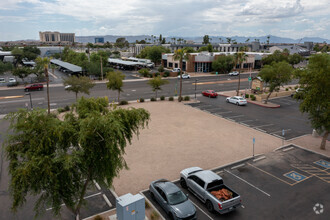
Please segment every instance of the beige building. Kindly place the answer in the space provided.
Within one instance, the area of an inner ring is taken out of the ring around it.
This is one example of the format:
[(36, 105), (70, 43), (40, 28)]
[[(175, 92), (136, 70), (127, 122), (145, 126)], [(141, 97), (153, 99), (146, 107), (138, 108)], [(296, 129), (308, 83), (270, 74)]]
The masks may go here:
[(47, 31), (45, 32), (39, 32), (40, 40), (41, 42), (45, 42), (64, 43), (74, 43), (75, 41), (75, 33), (69, 33), (51, 32)]

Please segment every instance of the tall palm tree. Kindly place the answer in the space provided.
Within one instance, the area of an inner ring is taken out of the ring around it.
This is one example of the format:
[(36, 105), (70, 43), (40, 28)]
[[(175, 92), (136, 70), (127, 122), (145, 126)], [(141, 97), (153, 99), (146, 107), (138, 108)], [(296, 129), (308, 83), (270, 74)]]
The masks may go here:
[(239, 69), (238, 82), (237, 95), (236, 93), (237, 97), (239, 95), (240, 85), (240, 79), (242, 64), (245, 60), (246, 61), (248, 55), (241, 51), (239, 52), (238, 52), (234, 54), (234, 57), (235, 69), (238, 63), (239, 65)]
[(49, 89), (49, 79), (48, 68), (50, 61), (53, 58), (43, 57), (45, 58), (38, 57), (36, 60), (37, 64), (43, 67), (44, 68), (44, 72), (46, 79), (47, 89), (47, 93), (48, 109), (48, 114), (50, 114), (50, 106)]
[(174, 57), (173, 55), (174, 60), (179, 60), (180, 74), (180, 86), (179, 99), (178, 99), (180, 103), (182, 100), (182, 66), (183, 60), (184, 58), (187, 62), (189, 59), (189, 54), (190, 53), (186, 52), (186, 48), (182, 48), (184, 49), (177, 49), (174, 53)]

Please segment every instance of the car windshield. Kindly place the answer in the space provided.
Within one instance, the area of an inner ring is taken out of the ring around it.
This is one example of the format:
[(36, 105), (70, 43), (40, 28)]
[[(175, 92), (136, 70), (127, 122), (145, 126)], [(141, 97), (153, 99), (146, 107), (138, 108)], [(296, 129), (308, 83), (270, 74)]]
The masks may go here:
[(174, 193), (168, 195), (168, 200), (170, 205), (175, 205), (183, 202), (187, 200), (188, 199), (186, 195), (181, 191), (178, 191)]
[(240, 100), (245, 100), (242, 98), (237, 98)]

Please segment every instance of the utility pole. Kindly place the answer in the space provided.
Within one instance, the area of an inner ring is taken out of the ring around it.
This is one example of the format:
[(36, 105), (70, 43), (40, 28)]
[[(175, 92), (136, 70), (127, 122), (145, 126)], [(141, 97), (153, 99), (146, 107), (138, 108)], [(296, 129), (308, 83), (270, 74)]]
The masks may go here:
[(103, 69), (102, 56), (100, 55), (101, 71), (101, 80), (103, 80)]

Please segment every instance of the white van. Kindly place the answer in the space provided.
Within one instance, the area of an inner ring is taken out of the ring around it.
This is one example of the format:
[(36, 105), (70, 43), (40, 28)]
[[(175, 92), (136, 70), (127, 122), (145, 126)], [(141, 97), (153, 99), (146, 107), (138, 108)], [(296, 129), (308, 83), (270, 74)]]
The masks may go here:
[(182, 70), (179, 68), (175, 68), (171, 71), (174, 72), (180, 72)]

